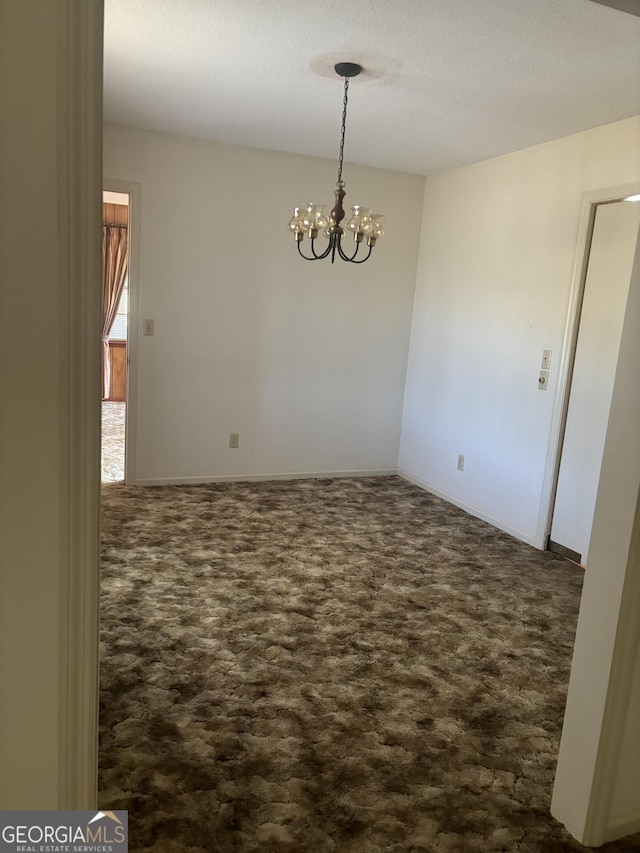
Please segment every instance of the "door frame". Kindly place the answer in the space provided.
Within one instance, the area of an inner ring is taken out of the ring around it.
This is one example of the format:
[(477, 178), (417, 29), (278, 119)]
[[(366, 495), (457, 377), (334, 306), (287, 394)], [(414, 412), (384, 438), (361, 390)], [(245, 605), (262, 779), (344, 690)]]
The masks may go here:
[(128, 259), (129, 297), (127, 327), (127, 348), (125, 410), (125, 458), (124, 475), (127, 486), (134, 484), (136, 476), (136, 444), (137, 432), (139, 313), (141, 198), (142, 189), (140, 183), (108, 178), (103, 178), (103, 190), (129, 195), (128, 225), (129, 232), (128, 251)]
[(640, 193), (640, 181), (627, 184), (594, 190), (583, 193), (576, 245), (572, 270), (571, 284), (563, 342), (558, 368), (558, 380), (553, 404), (552, 419), (543, 480), (542, 493), (535, 542), (537, 548), (545, 551), (551, 530), (569, 402), (585, 286), (596, 212), (598, 205), (620, 201), (629, 195)]

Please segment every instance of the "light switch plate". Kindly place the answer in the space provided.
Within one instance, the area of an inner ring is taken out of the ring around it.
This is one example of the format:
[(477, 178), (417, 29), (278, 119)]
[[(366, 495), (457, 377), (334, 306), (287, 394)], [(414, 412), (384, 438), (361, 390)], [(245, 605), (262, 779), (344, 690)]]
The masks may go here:
[(549, 371), (547, 370), (541, 370), (539, 375), (538, 382), (538, 390), (547, 390), (548, 383)]
[(154, 336), (154, 319), (143, 319), (143, 334), (146, 336)]
[(541, 369), (546, 370), (550, 370), (551, 357), (552, 351), (549, 349), (544, 349), (541, 364)]

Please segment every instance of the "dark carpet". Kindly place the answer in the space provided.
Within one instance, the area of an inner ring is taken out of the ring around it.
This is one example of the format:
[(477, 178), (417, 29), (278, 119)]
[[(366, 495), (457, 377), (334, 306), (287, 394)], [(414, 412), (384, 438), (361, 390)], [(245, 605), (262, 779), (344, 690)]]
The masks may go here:
[[(143, 488), (112, 484), (103, 486), (103, 543), (100, 807), (129, 810), (130, 851), (250, 853), (464, 853), (468, 851), (517, 851), (523, 853), (584, 850), (550, 816), (549, 809), (583, 574), (574, 564), (537, 551), (396, 477)], [(637, 838), (599, 848), (606, 852), (640, 850)]]

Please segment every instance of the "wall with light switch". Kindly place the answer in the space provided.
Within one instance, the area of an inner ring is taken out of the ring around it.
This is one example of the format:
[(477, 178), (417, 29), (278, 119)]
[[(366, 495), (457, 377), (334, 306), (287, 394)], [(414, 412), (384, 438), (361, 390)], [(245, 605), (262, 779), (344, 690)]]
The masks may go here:
[(394, 472), (396, 467), (425, 178), (345, 164), (347, 203), (365, 202), (387, 215), (388, 228), (369, 262), (360, 266), (302, 261), (286, 228), (291, 206), (315, 199), (332, 205), (336, 166), (332, 161), (245, 148), (109, 125), (104, 136), (104, 177), (141, 184), (141, 224), (138, 352), (137, 357), (137, 397), (129, 402), (137, 408), (136, 481), (144, 483), (278, 475)]
[[(427, 179), (399, 462), (399, 468), (406, 477), (524, 540), (538, 544), (545, 469), (551, 438), (552, 417), (557, 401), (559, 357), (563, 351), (583, 192), (626, 184), (640, 179), (640, 118), (631, 118)], [(548, 375), (543, 363), (545, 350), (552, 351)], [(459, 454), (464, 455), (464, 471), (459, 470)]]

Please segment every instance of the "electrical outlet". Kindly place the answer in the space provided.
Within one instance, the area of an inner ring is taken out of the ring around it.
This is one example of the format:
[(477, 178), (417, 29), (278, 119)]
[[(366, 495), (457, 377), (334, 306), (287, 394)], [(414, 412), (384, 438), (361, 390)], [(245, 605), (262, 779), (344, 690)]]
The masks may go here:
[(230, 433), (229, 438), (229, 447), (233, 449), (239, 448), (239, 433)]
[(459, 453), (458, 455), (457, 462), (457, 470), (462, 471), (464, 470), (465, 457), (464, 454)]

